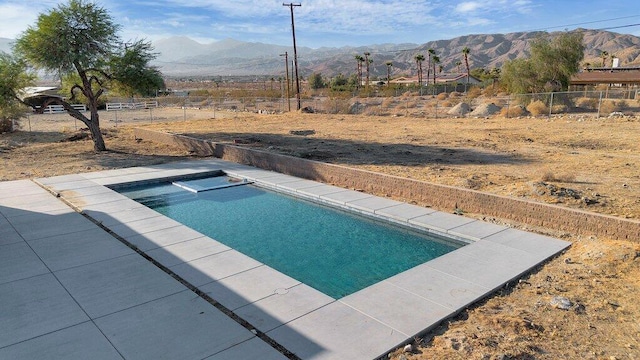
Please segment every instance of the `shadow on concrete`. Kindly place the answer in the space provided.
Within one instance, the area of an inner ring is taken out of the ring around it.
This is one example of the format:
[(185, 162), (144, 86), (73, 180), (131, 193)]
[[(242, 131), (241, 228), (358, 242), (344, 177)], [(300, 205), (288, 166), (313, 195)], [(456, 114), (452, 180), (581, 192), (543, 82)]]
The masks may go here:
[[(46, 357), (52, 347), (67, 358), (88, 358), (97, 353), (126, 357), (144, 354), (174, 354), (181, 358), (260, 358), (269, 359), (298, 358), (258, 330), (259, 341), (249, 330), (259, 328), (239, 317), (215, 299), (220, 295), (247, 304), (254, 316), (265, 322), (276, 323), (281, 322), (252, 304), (253, 300), (245, 299), (213, 278), (206, 285), (216, 283), (215, 291), (204, 292), (182, 279), (154, 258), (161, 258), (166, 262), (180, 264), (183, 268), (189, 264), (143, 236), (138, 236), (138, 246), (133, 245), (107, 228), (76, 212), (59, 208), (62, 203), (49, 193), (50, 198), (35, 204), (43, 209), (54, 203), (56, 210), (28, 210), (29, 205), (14, 206), (16, 196), (5, 193), (0, 198), (0, 260), (0, 282), (1, 318), (8, 320), (0, 322), (0, 358), (22, 359)], [(188, 297), (190, 306), (181, 308), (194, 319), (172, 319), (171, 308), (154, 304), (187, 294), (175, 279), (195, 293)], [(324, 349), (293, 329), (286, 330), (312, 356), (322, 353)], [(93, 211), (97, 218), (124, 228), (128, 225), (103, 212)], [(193, 299), (199, 297), (225, 314), (210, 315), (216, 311)], [(153, 247), (153, 258), (137, 248)], [(203, 329), (202, 316), (214, 316)], [(124, 277), (120, 268), (135, 272)], [(42, 295), (35, 294), (33, 286), (41, 288)], [(154, 266), (164, 271), (166, 275), (153, 270)], [(195, 277), (208, 278), (208, 274), (201, 273)], [(246, 330), (242, 331), (234, 324), (239, 324)], [(200, 270), (193, 268), (187, 271), (193, 273)], [(179, 334), (172, 327), (185, 331)], [(111, 291), (100, 290), (101, 285)], [(250, 346), (236, 346), (251, 342)], [(142, 274), (154, 275), (150, 279)]]

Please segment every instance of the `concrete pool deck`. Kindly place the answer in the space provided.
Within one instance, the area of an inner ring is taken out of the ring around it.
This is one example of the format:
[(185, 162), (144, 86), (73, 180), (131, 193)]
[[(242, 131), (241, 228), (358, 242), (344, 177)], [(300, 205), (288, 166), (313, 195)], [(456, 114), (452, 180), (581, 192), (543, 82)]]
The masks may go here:
[[(53, 352), (61, 358), (149, 359), (162, 358), (199, 359), (280, 359), (287, 358), (262, 339), (270, 339), (302, 359), (376, 358), (474, 303), (569, 246), (567, 242), (320, 183), (216, 159), (210, 159), (38, 179), (0, 183), (0, 304), (0, 358), (29, 359)], [(129, 199), (105, 186), (195, 174), (215, 170), (253, 181), (260, 186), (358, 212), (463, 241), (469, 245), (337, 300)], [(192, 290), (196, 288), (244, 321), (240, 324)], [(165, 272), (131, 247), (165, 267)]]

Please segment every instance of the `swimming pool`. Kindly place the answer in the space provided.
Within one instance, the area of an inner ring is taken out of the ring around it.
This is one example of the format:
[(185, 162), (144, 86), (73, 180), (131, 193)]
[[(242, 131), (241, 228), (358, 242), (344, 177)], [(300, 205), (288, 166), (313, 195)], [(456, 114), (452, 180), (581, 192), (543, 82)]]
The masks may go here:
[(117, 190), (123, 194), (153, 209), (304, 283), (334, 298), (338, 299), (461, 247), (461, 243), (451, 242), (397, 226), (376, 221), (361, 216), (271, 191), (222, 176), (194, 180), (132, 187)]

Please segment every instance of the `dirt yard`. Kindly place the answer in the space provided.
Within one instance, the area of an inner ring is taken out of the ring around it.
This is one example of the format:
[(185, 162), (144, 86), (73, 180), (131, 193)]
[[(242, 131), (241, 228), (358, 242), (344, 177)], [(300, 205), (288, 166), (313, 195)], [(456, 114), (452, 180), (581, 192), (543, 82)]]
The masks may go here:
[[(640, 117), (628, 116), (595, 119), (589, 116), (568, 115), (550, 118), (464, 118), (428, 119), (423, 117), (301, 114), (279, 115), (235, 114), (221, 118), (146, 124), (138, 126), (198, 137), (421, 180), (549, 203), (636, 220), (640, 220), (640, 146)], [(569, 250), (534, 271), (526, 278), (466, 311), (415, 342), (413, 352), (398, 350), (389, 356), (395, 359), (640, 359), (640, 241), (628, 242), (552, 231), (511, 224), (513, 226), (562, 238), (574, 244)], [(57, 124), (46, 132), (20, 132), (0, 135), (1, 180), (12, 180), (141, 165), (188, 159), (190, 155), (176, 148), (133, 139), (130, 126), (105, 129), (105, 141), (111, 151), (95, 154), (91, 141), (67, 130), (74, 127)], [(558, 309), (550, 301), (559, 295), (572, 302), (567, 310)], [(482, 213), (468, 215), (503, 224), (501, 219), (485, 218)]]

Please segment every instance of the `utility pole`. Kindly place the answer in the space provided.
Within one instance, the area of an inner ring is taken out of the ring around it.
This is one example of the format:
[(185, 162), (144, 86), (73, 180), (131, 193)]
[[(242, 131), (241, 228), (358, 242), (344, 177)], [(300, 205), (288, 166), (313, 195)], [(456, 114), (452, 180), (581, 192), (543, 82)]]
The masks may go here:
[(283, 3), (283, 6), (287, 6), (290, 8), (291, 16), (291, 22), (293, 39), (294, 59), (295, 74), (296, 86), (297, 110), (301, 110), (301, 104), (300, 89), (299, 76), (298, 67), (297, 52), (295, 35), (294, 14), (293, 10), (295, 6), (300, 8), (301, 4), (287, 3), (289, 4)]
[(291, 111), (290, 96), (289, 70), (288, 65), (288, 54), (286, 51), (284, 54), (280, 54), (280, 56), (284, 56), (285, 58), (286, 78), (286, 93), (287, 97), (288, 109), (289, 113)]

